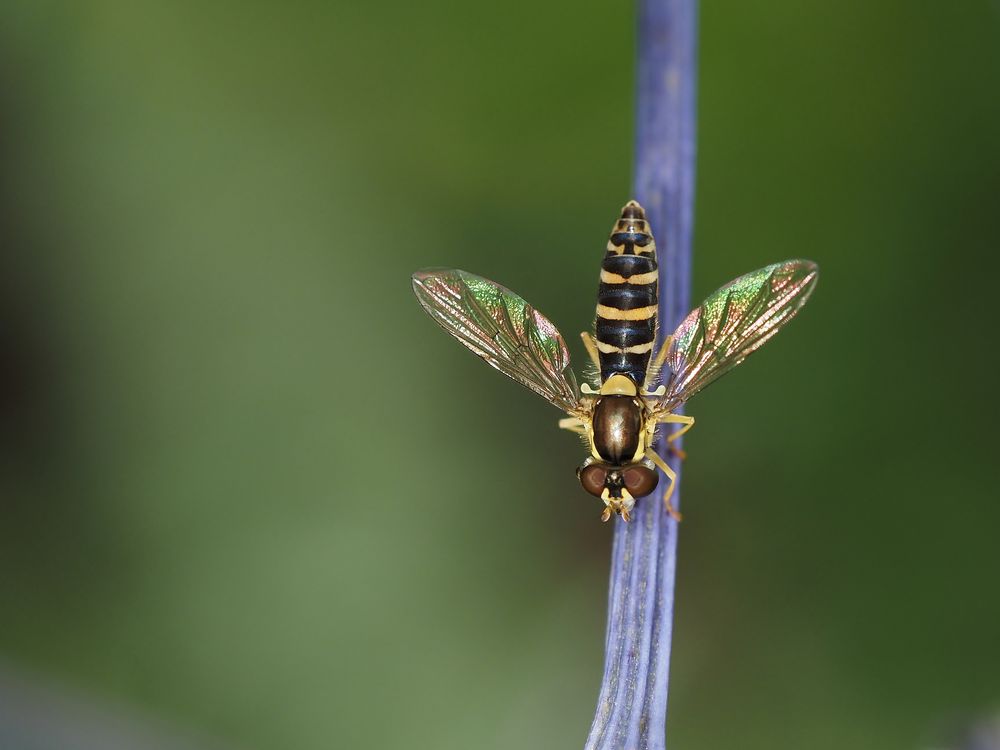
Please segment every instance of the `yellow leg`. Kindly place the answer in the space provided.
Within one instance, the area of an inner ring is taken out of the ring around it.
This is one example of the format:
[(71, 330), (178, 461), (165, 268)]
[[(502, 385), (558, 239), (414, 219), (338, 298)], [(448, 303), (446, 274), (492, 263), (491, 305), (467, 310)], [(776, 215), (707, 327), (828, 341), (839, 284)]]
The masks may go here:
[(691, 428), (694, 424), (694, 418), (683, 415), (668, 413), (658, 418), (656, 423), (663, 424), (682, 424), (683, 427), (667, 436), (666, 439), (668, 452), (672, 455), (679, 457), (682, 460), (686, 460), (687, 456), (686, 452), (674, 446), (672, 443)]
[(594, 336), (588, 332), (584, 331), (580, 335), (586, 349), (595, 367), (600, 371), (600, 366), (599, 355)]
[(661, 424), (681, 424), (684, 426), (667, 436), (667, 442), (671, 443), (680, 437), (695, 425), (695, 418), (685, 415), (668, 413), (658, 418), (657, 422)]
[(587, 432), (583, 422), (578, 417), (568, 417), (559, 420), (558, 427), (581, 435), (587, 435)]
[(669, 485), (664, 494), (663, 499), (666, 511), (675, 521), (680, 522), (683, 516), (671, 505), (671, 498), (675, 488), (676, 478), (676, 474), (670, 467), (652, 448), (648, 448), (646, 452), (646, 457), (653, 461), (655, 465), (665, 473), (669, 481)]
[(672, 334), (664, 340), (657, 354), (650, 364), (647, 369), (647, 376), (644, 388), (648, 390), (648, 387), (653, 380), (658, 377), (666, 358), (673, 340)]

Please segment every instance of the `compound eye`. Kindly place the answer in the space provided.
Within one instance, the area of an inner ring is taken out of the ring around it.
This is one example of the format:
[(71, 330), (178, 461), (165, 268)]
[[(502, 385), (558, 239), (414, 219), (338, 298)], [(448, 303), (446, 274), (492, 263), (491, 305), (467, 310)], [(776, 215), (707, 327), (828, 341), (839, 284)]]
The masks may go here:
[(591, 464), (581, 467), (578, 471), (578, 476), (581, 484), (587, 492), (597, 497), (601, 497), (605, 487), (605, 482), (607, 474), (607, 470), (599, 464)]
[(658, 483), (659, 477), (658, 473), (650, 467), (641, 464), (623, 469), (623, 477), (625, 486), (631, 495), (636, 498), (645, 496), (651, 493), (656, 487)]

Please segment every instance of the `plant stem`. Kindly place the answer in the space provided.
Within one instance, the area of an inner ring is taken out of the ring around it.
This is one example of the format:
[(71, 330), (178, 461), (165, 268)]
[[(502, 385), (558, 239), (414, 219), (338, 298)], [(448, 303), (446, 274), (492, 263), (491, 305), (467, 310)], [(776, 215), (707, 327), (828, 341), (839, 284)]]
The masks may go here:
[[(697, 0), (639, 0), (636, 152), (634, 196), (644, 206), (658, 245), (660, 335), (671, 332), (689, 310), (695, 155)], [(586, 745), (586, 750), (664, 750), (673, 613), (677, 525), (666, 513), (657, 493), (638, 503), (628, 524), (617, 518), (613, 544), (605, 666), (595, 718)], [(680, 468), (676, 459), (668, 459), (679, 476)], [(680, 492), (675, 492), (672, 503), (679, 505)], [(661, 476), (661, 489), (667, 479)]]

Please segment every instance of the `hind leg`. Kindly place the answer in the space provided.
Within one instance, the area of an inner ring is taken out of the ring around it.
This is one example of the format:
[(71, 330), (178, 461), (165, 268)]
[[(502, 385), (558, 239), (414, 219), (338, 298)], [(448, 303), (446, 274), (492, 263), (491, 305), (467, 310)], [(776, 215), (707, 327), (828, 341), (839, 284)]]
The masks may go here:
[(584, 331), (580, 335), (588, 354), (597, 370), (600, 371), (600, 363), (598, 350), (595, 341), (595, 337), (591, 333)]
[(666, 358), (673, 340), (672, 334), (664, 340), (659, 350), (647, 368), (647, 374), (643, 389), (650, 395), (663, 395), (666, 387), (662, 385), (654, 391), (649, 391), (649, 387), (658, 377)]

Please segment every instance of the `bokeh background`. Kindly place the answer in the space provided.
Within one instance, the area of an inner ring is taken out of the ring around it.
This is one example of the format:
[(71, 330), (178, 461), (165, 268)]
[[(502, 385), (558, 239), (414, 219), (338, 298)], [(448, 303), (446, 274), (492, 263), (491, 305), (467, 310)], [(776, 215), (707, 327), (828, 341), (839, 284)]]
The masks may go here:
[[(6, 2), (0, 32), (0, 655), (6, 747), (72, 748), (125, 724), (129, 731), (92, 746), (153, 746), (152, 736), (198, 748), (580, 748), (591, 720), (601, 670), (610, 530), (574, 478), (581, 447), (554, 427), (558, 412), (477, 361), (432, 325), (410, 296), (409, 273), (424, 265), (458, 265), (509, 285), (554, 319), (582, 361), (575, 333), (590, 325), (604, 237), (630, 190), (634, 14), (626, 2), (500, 4), (458, 3), (38, 2)], [(791, 256), (817, 259), (823, 275), (809, 308), (763, 352), (689, 405), (698, 420), (687, 447), (669, 738), (673, 748), (927, 748), (962, 721), (1000, 708), (1000, 506), (997, 502), (996, 293), (1000, 224), (1000, 6), (995, 2), (705, 2), (702, 10), (695, 299), (742, 272)], [(46, 717), (27, 726), (17, 699)]]

